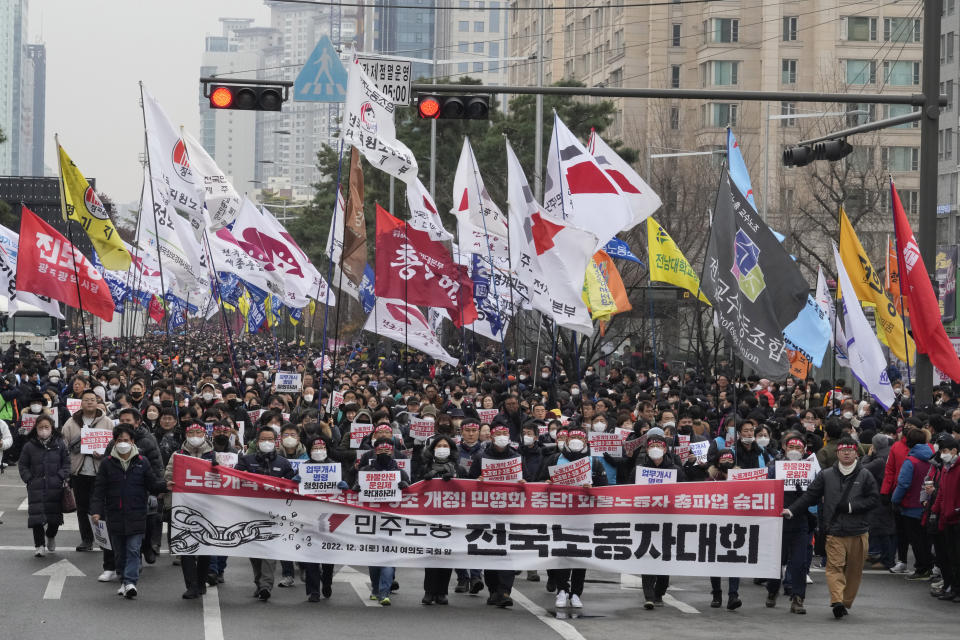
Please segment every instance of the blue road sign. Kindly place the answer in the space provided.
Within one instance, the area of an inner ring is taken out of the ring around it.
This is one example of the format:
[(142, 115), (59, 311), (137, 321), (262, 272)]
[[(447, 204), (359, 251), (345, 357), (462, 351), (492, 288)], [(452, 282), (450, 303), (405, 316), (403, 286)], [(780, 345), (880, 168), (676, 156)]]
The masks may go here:
[(299, 73), (294, 83), (293, 100), (298, 101), (327, 102), (345, 102), (347, 83), (347, 72), (340, 59), (328, 36), (324, 35), (317, 44), (309, 58)]

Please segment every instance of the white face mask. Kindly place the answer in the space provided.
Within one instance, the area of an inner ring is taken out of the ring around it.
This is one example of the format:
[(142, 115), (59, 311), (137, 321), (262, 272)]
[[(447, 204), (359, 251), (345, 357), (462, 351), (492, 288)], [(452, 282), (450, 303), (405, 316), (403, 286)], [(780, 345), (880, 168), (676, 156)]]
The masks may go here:
[(327, 452), (325, 448), (323, 449), (314, 449), (311, 453), (311, 459), (316, 462), (324, 462), (327, 458)]
[(150, 420), (156, 420), (159, 416), (159, 414), (155, 412), (151, 412), (147, 413), (147, 418)]
[(303, 396), (303, 400), (308, 403), (312, 402), (314, 398), (314, 394), (306, 394), (304, 395)]
[(592, 424), (592, 430), (595, 432), (602, 432), (606, 430), (606, 423), (600, 422), (596, 422)]
[(45, 429), (38, 429), (37, 432), (38, 437), (42, 440), (48, 439), (51, 435), (52, 431), (49, 428)]
[(187, 438), (187, 442), (194, 447), (199, 447), (205, 442), (205, 438), (201, 436), (192, 436)]
[(124, 455), (128, 454), (132, 449), (132, 443), (128, 442), (119, 442), (114, 446), (119, 454)]
[(648, 457), (655, 461), (663, 458), (665, 452), (663, 448), (658, 447), (654, 447), (647, 450)]
[(847, 420), (849, 420), (853, 418), (853, 413), (850, 411), (847, 411), (843, 412), (842, 417)]
[(258, 445), (259, 450), (264, 453), (272, 453), (275, 449), (275, 441), (260, 441)]
[(49, 378), (50, 383), (54, 384), (58, 384), (60, 380), (60, 378), (58, 377), (53, 377), (53, 376)]
[(660, 425), (663, 429), (675, 427), (675, 422), (671, 420), (668, 420)]
[(159, 404), (160, 402), (160, 396), (158, 395), (154, 395), (153, 398), (153, 402)]
[(580, 393), (580, 389), (578, 388), (572, 388), (570, 392), (572, 396), (578, 396)]
[(504, 435), (499, 435), (493, 438), (494, 443), (497, 447), (504, 448), (509, 444), (509, 437)]
[(252, 378), (245, 378), (244, 381), (247, 386), (251, 385), (254, 383), (254, 379)]
[(38, 413), (42, 410), (42, 405), (37, 403), (30, 405), (30, 412), (33, 413)]
[(797, 461), (801, 460), (803, 456), (803, 452), (796, 450), (788, 450), (785, 455), (788, 460), (793, 461)]
[(770, 442), (770, 438), (768, 437), (760, 437), (756, 439), (757, 444), (761, 447), (766, 447), (768, 446)]
[(940, 454), (941, 460), (943, 464), (948, 464), (953, 461), (954, 457), (953, 454), (943, 452), (941, 453)]
[(120, 386), (115, 384), (108, 385), (110, 390), (115, 392), (119, 390)]
[(217, 380), (220, 378), (220, 374), (218, 373), (213, 373), (211, 377), (215, 380)]
[(282, 438), (282, 442), (285, 448), (291, 449), (295, 447), (298, 443), (298, 439), (296, 437), (289, 436)]
[(750, 444), (754, 442), (755, 440), (756, 439), (752, 436), (743, 436), (745, 437), (741, 437), (741, 441), (745, 444)]
[(202, 394), (202, 398), (204, 401), (209, 402), (213, 400), (215, 394), (208, 392)]
[(524, 436), (523, 437), (523, 444), (526, 446), (530, 446), (534, 443), (535, 439), (534, 436), (526, 435)]
[(434, 457), (440, 461), (444, 461), (448, 459), (450, 454), (450, 449), (446, 447), (439, 447), (434, 449)]
[(567, 444), (570, 451), (577, 453), (584, 449), (585, 444), (582, 440), (578, 439), (569, 440)]

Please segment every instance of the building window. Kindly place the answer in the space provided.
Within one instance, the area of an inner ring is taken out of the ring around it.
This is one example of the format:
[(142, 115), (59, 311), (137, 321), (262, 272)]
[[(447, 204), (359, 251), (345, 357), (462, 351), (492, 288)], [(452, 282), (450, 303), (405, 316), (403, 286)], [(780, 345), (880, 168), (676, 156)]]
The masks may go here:
[(484, 51), (484, 43), (482, 42), (475, 42), (473, 46), (473, 52), (482, 54)]
[(850, 153), (845, 160), (850, 169), (860, 173), (864, 173), (870, 170), (874, 163), (874, 148), (869, 146), (855, 145)]
[(671, 88), (680, 88), (680, 65), (671, 65)]
[(609, 78), (609, 86), (614, 87), (621, 87), (623, 83), (623, 68), (617, 68), (610, 73)]
[(876, 84), (876, 62), (873, 60), (846, 60), (846, 83), (852, 85)]
[(956, 35), (955, 32), (948, 32), (946, 39), (946, 63), (952, 63), (954, 59), (954, 52)]
[(473, 72), (478, 73), (482, 73), (483, 71), (483, 63), (481, 62), (477, 62), (473, 63)]
[(714, 61), (701, 64), (702, 76), (702, 81), (704, 86), (712, 85), (723, 86), (736, 85), (738, 82), (738, 62), (734, 61)]
[(480, 33), (484, 32), (485, 28), (485, 23), (482, 21), (474, 21), (474, 32), (479, 33)]
[(797, 81), (797, 60), (793, 59), (782, 59), (782, 75), (781, 82), (785, 85), (795, 84)]
[(920, 63), (911, 61), (883, 61), (884, 82), (892, 86), (914, 86), (920, 84)]
[(919, 163), (920, 151), (918, 147), (898, 147), (883, 147), (881, 151), (881, 157), (883, 169), (889, 171), (898, 171), (903, 172), (919, 170)]
[(488, 14), (488, 25), (490, 33), (495, 33), (499, 32), (500, 22), (500, 2), (490, 2), (490, 10)]
[(782, 21), (783, 31), (782, 39), (786, 42), (798, 40), (798, 16), (785, 16)]
[(458, 21), (458, 31), (461, 32), (469, 32), (469, 21)]
[(623, 29), (619, 29), (613, 33), (613, 40), (612, 55), (614, 56), (623, 55), (625, 51), (624, 40), (624, 33)]
[(855, 104), (848, 104), (846, 107), (846, 126), (851, 127), (868, 123), (876, 120), (876, 104), (857, 103)]
[(738, 104), (720, 103), (710, 103), (703, 106), (703, 123), (705, 127), (715, 127), (720, 128), (729, 126), (733, 127), (737, 126)]
[(704, 22), (704, 42), (723, 43), (734, 43), (739, 41), (739, 19), (727, 18), (714, 18)]
[(495, 72), (499, 71), (500, 63), (498, 59), (500, 54), (498, 42), (489, 42), (489, 56), (492, 60), (488, 63), (488, 71)]
[[(781, 116), (794, 116), (797, 112), (797, 106), (795, 102), (781, 102)], [(797, 123), (796, 118), (786, 117), (780, 120), (781, 127), (795, 127)]]
[(913, 42), (917, 43), (921, 41), (921, 20), (919, 19), (901, 17), (902, 18), (884, 18), (884, 41), (893, 42)]
[(468, 71), (468, 63), (458, 63), (457, 70), (458, 68), (458, 73), (467, 73)]
[(670, 108), (669, 125), (671, 130), (680, 130), (680, 108), (675, 106)]
[(468, 42), (464, 41), (459, 41), (458, 44), (458, 52), (461, 53), (467, 53), (468, 51)]
[(672, 25), (672, 47), (681, 47), (681, 24), (676, 24), (676, 23)]
[(852, 41), (877, 41), (877, 18), (873, 17), (851, 16), (843, 19), (846, 23), (845, 35), (847, 40)]

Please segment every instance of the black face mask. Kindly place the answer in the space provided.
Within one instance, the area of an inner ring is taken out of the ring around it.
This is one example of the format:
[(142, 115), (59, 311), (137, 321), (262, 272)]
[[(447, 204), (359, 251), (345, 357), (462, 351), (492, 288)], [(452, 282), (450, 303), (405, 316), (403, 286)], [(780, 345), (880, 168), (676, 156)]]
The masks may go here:
[(231, 409), (236, 408), (238, 402), (236, 398), (231, 398), (227, 400), (227, 404)]
[(385, 466), (389, 464), (389, 463), (392, 458), (391, 454), (376, 454), (377, 464), (381, 466)]
[(130, 397), (135, 400), (139, 400), (143, 397), (143, 393), (141, 392), (130, 392)]
[(223, 435), (213, 436), (213, 442), (214, 446), (221, 448), (226, 448), (229, 444), (229, 436)]
[(319, 434), (320, 431), (318, 423), (307, 423), (302, 426), (304, 430), (307, 435), (312, 436)]
[(161, 406), (165, 408), (168, 408), (173, 407), (173, 401), (169, 400), (165, 400), (161, 402)]
[(686, 425), (678, 427), (678, 431), (680, 434), (687, 435), (691, 435), (692, 433), (692, 425)]
[(722, 463), (719, 465), (721, 469), (725, 471), (729, 470), (733, 468), (733, 463)]

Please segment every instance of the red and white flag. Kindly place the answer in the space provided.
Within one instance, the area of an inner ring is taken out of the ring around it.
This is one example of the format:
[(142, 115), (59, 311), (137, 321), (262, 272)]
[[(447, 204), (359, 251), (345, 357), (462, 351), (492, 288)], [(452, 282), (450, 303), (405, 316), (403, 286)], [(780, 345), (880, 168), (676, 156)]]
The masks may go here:
[(592, 129), (589, 144), (589, 150), (603, 170), (618, 186), (629, 204), (633, 215), (633, 219), (629, 226), (621, 230), (625, 231), (642, 222), (660, 207), (662, 203), (661, 199), (627, 162), (623, 159)]
[(402, 341), (432, 357), (455, 366), (459, 361), (445, 351), (435, 333), (421, 311), (414, 305), (406, 303), (402, 300), (377, 297), (375, 312), (370, 314), (363, 329), (397, 341)]
[(435, 203), (431, 196), (419, 179), (415, 179), (406, 184), (406, 194), (410, 215), (409, 223), (412, 228), (428, 232), (432, 240), (452, 241), (453, 235), (444, 228)]
[(891, 179), (891, 199), (893, 206), (901, 291), (910, 313), (910, 322), (917, 351), (927, 354), (932, 364), (956, 382), (960, 382), (960, 361), (943, 327), (939, 305), (927, 271), (894, 184)]
[(554, 128), (547, 160), (543, 208), (552, 221), (592, 232), (598, 238), (594, 251), (602, 249), (618, 232), (634, 225), (634, 215), (629, 202), (619, 187), (555, 114), (554, 119)]
[(467, 254), (476, 253), (489, 262), (492, 257), (495, 264), (498, 258), (506, 263), (509, 253), (507, 219), (490, 196), (484, 185), (469, 139), (465, 137), (454, 180), (452, 213), (456, 214), (458, 227), (458, 241), (461, 251)]
[(70, 306), (88, 311), (108, 322), (112, 320), (115, 306), (107, 284), (100, 273), (85, 256), (57, 231), (23, 205), (20, 232), (20, 242), (17, 263), (16, 288), (20, 291), (26, 291), (58, 300)]

